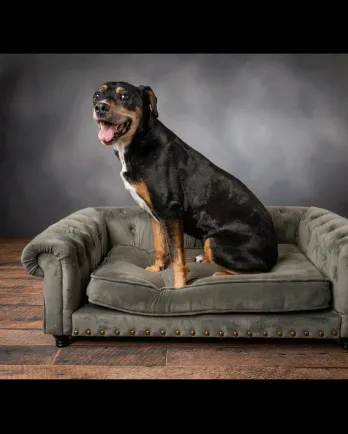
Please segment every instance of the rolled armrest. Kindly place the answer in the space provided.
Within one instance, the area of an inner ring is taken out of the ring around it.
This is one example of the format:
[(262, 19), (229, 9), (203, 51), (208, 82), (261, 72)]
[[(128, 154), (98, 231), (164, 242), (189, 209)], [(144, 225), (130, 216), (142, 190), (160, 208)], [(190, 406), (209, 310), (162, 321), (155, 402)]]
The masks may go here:
[(310, 207), (302, 216), (299, 223), (297, 240), (300, 248), (311, 262), (327, 277), (331, 280), (333, 291), (333, 306), (336, 311), (343, 314), (348, 314), (348, 219), (322, 208)]
[(29, 274), (44, 278), (44, 333), (61, 334), (71, 334), (72, 313), (76, 310), (84, 295), (92, 271), (100, 264), (107, 254), (108, 250), (108, 237), (103, 212), (92, 208), (85, 208), (70, 215), (50, 226), (28, 243), (23, 250), (21, 260), (24, 267)]

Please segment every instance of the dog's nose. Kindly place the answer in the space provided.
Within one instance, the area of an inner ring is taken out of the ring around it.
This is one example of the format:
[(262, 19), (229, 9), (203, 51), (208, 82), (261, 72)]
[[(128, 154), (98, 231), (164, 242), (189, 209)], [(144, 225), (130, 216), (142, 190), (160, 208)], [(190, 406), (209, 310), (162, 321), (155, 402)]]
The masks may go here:
[(99, 115), (106, 115), (104, 114), (108, 113), (110, 106), (109, 108), (109, 104), (101, 102), (97, 104), (96, 104), (95, 108), (95, 112)]

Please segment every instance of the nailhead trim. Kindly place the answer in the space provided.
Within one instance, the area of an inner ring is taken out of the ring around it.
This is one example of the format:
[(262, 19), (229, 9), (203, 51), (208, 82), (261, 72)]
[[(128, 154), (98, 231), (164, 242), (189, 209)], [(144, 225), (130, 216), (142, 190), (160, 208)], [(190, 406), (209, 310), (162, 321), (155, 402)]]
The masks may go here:
[[(289, 330), (290, 336), (295, 337), (297, 334), (295, 330)], [(325, 335), (324, 331), (320, 330), (317, 332), (320, 337), (324, 337)], [(89, 336), (92, 335), (91, 329), (86, 329), (85, 334)], [(269, 337), (269, 332), (265, 330), (261, 333), (265, 337)], [(276, 333), (278, 337), (282, 337), (284, 332), (278, 330)], [(310, 333), (307, 329), (303, 331), (304, 336), (308, 337)], [(333, 336), (337, 336), (338, 332), (335, 328), (331, 332)], [(129, 330), (130, 335), (134, 336), (136, 333), (134, 329)], [(221, 330), (217, 333), (221, 337), (225, 336), (225, 333)], [(105, 331), (106, 330), (102, 329), (98, 331), (100, 335), (105, 335)], [(205, 329), (204, 334), (206, 336), (210, 336), (211, 332)], [(152, 332), (146, 328), (145, 333), (148, 337)], [(159, 331), (162, 336), (166, 335), (166, 331), (163, 329)], [(180, 336), (181, 334), (181, 330), (175, 330), (175, 335)], [(191, 329), (190, 334), (192, 336), (196, 336), (196, 331)], [(234, 337), (238, 337), (240, 332), (234, 331), (233, 334)], [(254, 332), (247, 331), (247, 336), (252, 337)], [(76, 329), (74, 329), (73, 332), (74, 335), (78, 335), (79, 331)], [(114, 333), (118, 336), (120, 334), (120, 330), (116, 329)]]

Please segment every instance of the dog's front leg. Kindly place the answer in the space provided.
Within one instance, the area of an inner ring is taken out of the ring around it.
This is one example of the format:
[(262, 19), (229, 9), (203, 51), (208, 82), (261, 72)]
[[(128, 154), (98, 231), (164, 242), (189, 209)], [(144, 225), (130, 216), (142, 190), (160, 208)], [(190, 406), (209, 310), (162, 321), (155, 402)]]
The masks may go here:
[(165, 259), (168, 252), (168, 247), (166, 238), (165, 231), (162, 225), (153, 218), (151, 219), (152, 227), (153, 237), (155, 253), (155, 264), (149, 267), (146, 267), (146, 270), (154, 272), (158, 272), (164, 269), (165, 265)]
[(186, 263), (186, 254), (184, 246), (184, 228), (182, 220), (174, 219), (168, 219), (168, 218), (164, 220), (164, 227), (166, 231), (167, 235), (171, 259), (172, 264), (174, 273), (174, 288), (181, 288), (185, 286), (189, 269)]

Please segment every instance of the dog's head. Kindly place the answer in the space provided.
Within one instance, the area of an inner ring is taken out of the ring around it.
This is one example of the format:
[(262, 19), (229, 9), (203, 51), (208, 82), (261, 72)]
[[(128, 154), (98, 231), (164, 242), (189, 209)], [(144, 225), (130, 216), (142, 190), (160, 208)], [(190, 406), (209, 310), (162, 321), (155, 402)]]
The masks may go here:
[(139, 86), (137, 87), (126, 82), (107, 82), (99, 87), (93, 96), (93, 117), (99, 126), (100, 130), (98, 136), (99, 140), (106, 145), (123, 145), (127, 146), (138, 132), (145, 128), (148, 123), (151, 116), (158, 117), (157, 104), (157, 99), (152, 89), (148, 86)]

